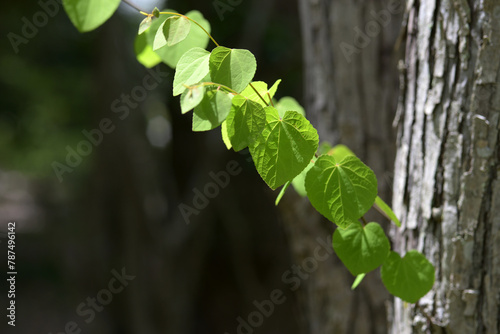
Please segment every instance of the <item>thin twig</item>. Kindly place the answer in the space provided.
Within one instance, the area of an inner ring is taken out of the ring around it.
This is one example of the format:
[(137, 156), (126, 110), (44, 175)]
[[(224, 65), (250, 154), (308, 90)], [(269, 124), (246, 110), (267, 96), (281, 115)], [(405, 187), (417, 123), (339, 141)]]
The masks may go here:
[(139, 12), (146, 12), (142, 10), (134, 4), (132, 3), (128, 0), (122, 0), (123, 2), (133, 8)]

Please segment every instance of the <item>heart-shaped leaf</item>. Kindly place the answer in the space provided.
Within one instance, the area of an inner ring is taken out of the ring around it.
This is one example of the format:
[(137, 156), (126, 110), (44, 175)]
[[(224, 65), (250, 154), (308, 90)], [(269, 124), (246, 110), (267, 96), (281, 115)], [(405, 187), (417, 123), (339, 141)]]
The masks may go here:
[(236, 95), (233, 99), (231, 109), (229, 114), (227, 117), (227, 130), (230, 141), (234, 150), (239, 151), (243, 149), (253, 142), (260, 132), (264, 129), (266, 116), (264, 110), (261, 105), (240, 95)]
[(179, 16), (170, 16), (162, 23), (157, 31), (153, 44), (153, 50), (157, 50), (165, 46), (172, 46), (184, 40), (188, 35), (190, 31), (191, 25), (189, 20), (183, 16)]
[(306, 175), (305, 184), (307, 195), (312, 205), (324, 216), (341, 227), (345, 228), (357, 220), (372, 206), (377, 195), (377, 180), (372, 170), (364, 164), (355, 156), (348, 156), (338, 164), (334, 157), (327, 155), (322, 155), (316, 161), (314, 165)]
[(347, 229), (337, 228), (333, 235), (332, 244), (335, 251), (338, 256), (350, 272), (355, 276), (363, 273), (367, 273), (375, 269), (383, 263), (389, 254), (390, 250), (390, 244), (383, 230), (379, 224), (372, 222), (363, 227), (359, 222), (351, 224)]
[(88, 32), (98, 27), (110, 18), (117, 9), (121, 1), (119, 0), (110, 0), (106, 1), (98, 0), (63, 0), (63, 6), (69, 18), (76, 28), (81, 32)]
[(218, 127), (225, 120), (231, 109), (231, 95), (223, 91), (215, 89), (207, 91), (202, 101), (194, 110), (192, 128), (193, 131), (207, 131)]
[(238, 93), (242, 92), (246, 88), (253, 78), (256, 71), (256, 59), (250, 51), (241, 49), (231, 49), (219, 46), (212, 51), (209, 64), (211, 79), (215, 82), (229, 87)]
[(389, 256), (381, 268), (381, 277), (385, 286), (390, 293), (409, 303), (415, 303), (432, 289), (435, 279), (435, 268), (422, 254), (415, 250), (409, 250), (402, 259), (397, 252), (391, 252)]
[(318, 145), (318, 135), (316, 130), (305, 117), (294, 111), (287, 111), (282, 119), (277, 110), (273, 107), (266, 107), (266, 125), (264, 129), (260, 134), (254, 144), (249, 146), (257, 170), (266, 183), (274, 190), (288, 181), (290, 181), (306, 168), (317, 149)]
[(173, 83), (173, 96), (176, 96), (182, 93), (186, 90), (186, 86), (189, 86), (198, 83), (208, 75), (209, 71), (209, 61), (210, 53), (204, 49), (197, 47), (195, 47), (186, 52), (180, 59), (177, 65)]

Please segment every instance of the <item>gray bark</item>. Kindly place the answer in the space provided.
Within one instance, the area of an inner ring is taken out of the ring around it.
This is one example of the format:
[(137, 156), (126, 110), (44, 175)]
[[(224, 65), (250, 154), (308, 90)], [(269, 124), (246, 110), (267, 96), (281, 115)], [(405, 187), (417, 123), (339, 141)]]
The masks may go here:
[(500, 183), (497, 176), (499, 161), (498, 133), (500, 110), (500, 93), (496, 87), (500, 82), (500, 4), (496, 1), (447, 1), (425, 0), (408, 2), (406, 55), (401, 75), (403, 89), (398, 110), (398, 147), (395, 168), (393, 206), (402, 223), (402, 229), (394, 230), (395, 248), (402, 253), (410, 249), (422, 251), (436, 268), (436, 281), (433, 289), (415, 305), (404, 305), (399, 299), (395, 299), (392, 333), (500, 333), (500, 219), (498, 215), (500, 204)]
[[(373, 169), (378, 177), (380, 196), (389, 200), (391, 183), (386, 180), (393, 165), (394, 143), (391, 123), (397, 106), (398, 76), (394, 53), (394, 46), (400, 26), (402, 10), (388, 15), (383, 23), (379, 23), (372, 12), (388, 11), (389, 1), (374, 1), (359, 3), (351, 1), (300, 0), (305, 76), (305, 105), (308, 117), (319, 132), (320, 140), (334, 144), (346, 144)], [(332, 255), (326, 261), (320, 261), (317, 269), (309, 273), (298, 291), (304, 333), (387, 333), (385, 301), (389, 298), (376, 272), (369, 275), (357, 290), (351, 292), (350, 287), (354, 279), (336, 256)], [(310, 258), (316, 259), (315, 251), (320, 243), (332, 235), (334, 224), (327, 221), (314, 210), (306, 199), (290, 194), (284, 198), (282, 206), (285, 223), (292, 250), (292, 255), (297, 265), (305, 267)], [(359, 29), (368, 37), (362, 41), (356, 40)], [(366, 27), (380, 30), (367, 32)], [(379, 221), (381, 216), (368, 216)]]

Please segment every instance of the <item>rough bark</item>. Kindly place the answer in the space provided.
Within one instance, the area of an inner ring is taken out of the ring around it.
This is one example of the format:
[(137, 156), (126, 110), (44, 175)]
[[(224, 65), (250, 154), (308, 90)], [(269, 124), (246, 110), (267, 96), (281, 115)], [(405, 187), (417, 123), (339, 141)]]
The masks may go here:
[[(399, 31), (401, 12), (390, 14), (384, 24), (378, 23), (373, 12), (388, 11), (388, 1), (359, 2), (354, 1), (300, 0), (299, 5), (301, 15), (304, 64), (305, 104), (308, 117), (319, 132), (320, 140), (335, 144), (346, 144), (375, 171), (379, 179), (379, 191), (383, 198), (390, 199), (390, 183), (386, 180), (393, 163), (394, 142), (391, 124), (396, 109), (398, 84), (394, 52), (394, 45)], [(385, 303), (388, 297), (376, 273), (369, 275), (360, 287), (353, 292), (349, 289), (353, 279), (336, 256), (332, 255), (322, 263), (303, 280), (298, 295), (301, 307), (303, 333), (387, 333)], [(309, 201), (290, 194), (284, 201), (282, 209), (294, 259), (299, 266), (305, 267), (310, 258), (315, 258), (315, 251), (320, 243), (332, 235), (334, 225), (323, 218), (310, 206)], [(379, 27), (379, 32), (371, 31), (367, 41), (355, 40), (358, 28), (366, 34), (367, 27)], [(356, 49), (353, 53), (349, 46)]]
[(395, 248), (403, 253), (410, 249), (421, 250), (436, 267), (436, 281), (433, 289), (415, 305), (405, 305), (396, 298), (392, 333), (499, 333), (500, 329), (500, 219), (497, 212), (500, 207), (500, 183), (497, 176), (499, 156), (498, 134), (500, 105), (499, 77), (500, 57), (500, 5), (495, 1), (443, 1), (429, 0), (408, 2), (406, 55), (401, 74), (402, 90), (398, 112), (398, 147), (395, 168), (393, 206), (402, 223), (402, 228), (394, 231)]

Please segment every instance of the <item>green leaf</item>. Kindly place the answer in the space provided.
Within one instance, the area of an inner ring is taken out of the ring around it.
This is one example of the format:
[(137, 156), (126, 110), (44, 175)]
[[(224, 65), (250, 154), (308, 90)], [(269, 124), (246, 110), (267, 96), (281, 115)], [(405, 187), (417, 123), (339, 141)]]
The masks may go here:
[(296, 111), (302, 115), (305, 116), (305, 111), (304, 109), (294, 98), (290, 97), (283, 97), (277, 102), (276, 106), (281, 118), (285, 113), (287, 111)]
[(139, 35), (143, 33), (145, 31), (151, 26), (152, 22), (152, 17), (150, 16), (148, 16), (140, 23), (138, 33)]
[(274, 190), (288, 181), (290, 181), (306, 168), (316, 151), (318, 146), (318, 135), (316, 130), (305, 117), (294, 111), (290, 111), (286, 112), (283, 118), (280, 118), (277, 110), (273, 107), (266, 107), (266, 125), (264, 129), (253, 144), (249, 146), (257, 170), (266, 183)]
[(305, 169), (298, 175), (293, 179), (292, 184), (295, 190), (299, 195), (303, 197), (307, 196), (307, 193), (305, 187), (305, 178), (308, 172), (313, 166), (316, 159), (317, 158), (313, 157)]
[(231, 49), (219, 46), (212, 51), (209, 64), (211, 79), (215, 82), (229, 87), (238, 93), (242, 92), (252, 80), (256, 71), (256, 59), (250, 51), (241, 49)]
[(165, 46), (172, 46), (179, 43), (185, 39), (188, 35), (190, 31), (191, 26), (191, 22), (183, 16), (170, 16), (162, 23), (157, 31), (153, 44), (153, 50), (157, 50)]
[(305, 184), (307, 195), (312, 205), (324, 216), (342, 228), (348, 227), (351, 223), (355, 222), (372, 206), (377, 195), (377, 180), (372, 170), (364, 164), (355, 156), (348, 156), (338, 164), (333, 156), (323, 155), (317, 159), (315, 164), (306, 175)]
[(391, 252), (381, 269), (381, 277), (384, 284), (389, 292), (407, 302), (411, 303), (415, 303), (432, 289), (435, 279), (435, 268), (422, 254), (415, 250), (409, 250), (402, 259), (399, 254), (395, 252)]
[(279, 206), (278, 205), (285, 193), (291, 183), (290, 181), (287, 181), (283, 187), (281, 188), (280, 192), (277, 197), (275, 201), (275, 206)]
[(80, 32), (87, 32), (95, 29), (105, 22), (111, 17), (118, 7), (120, 3), (120, 0), (109, 0), (105, 1), (99, 0), (63, 0), (63, 5), (66, 12), (71, 21)]
[(205, 92), (205, 86), (199, 85), (185, 90), (181, 96), (180, 102), (181, 106), (181, 110), (182, 114), (183, 114), (191, 110), (200, 104), (204, 98)]
[(367, 274), (364, 273), (357, 275), (351, 287), (351, 290), (354, 290), (362, 281), (366, 275)]
[(332, 241), (333, 247), (338, 256), (350, 272), (355, 276), (363, 273), (367, 273), (375, 269), (383, 263), (389, 254), (390, 250), (390, 244), (385, 233), (379, 224), (372, 222), (363, 227), (359, 222), (355, 222), (345, 229), (337, 228), (334, 233)]
[(146, 34), (142, 34), (136, 36), (134, 44), (134, 50), (136, 54), (137, 59), (144, 67), (151, 68), (162, 62), (162, 59), (154, 52), (152, 48), (148, 43)]
[(401, 227), (401, 223), (392, 210), (379, 196), (377, 196), (374, 204), (375, 208), (382, 214), (392, 221), (399, 227)]
[(229, 114), (227, 117), (227, 132), (232, 146), (235, 151), (239, 151), (243, 149), (253, 142), (260, 132), (264, 129), (266, 120), (265, 112), (261, 105), (240, 95), (236, 95), (233, 99), (231, 109)]
[(214, 89), (212, 90), (208, 90), (200, 104), (194, 109), (192, 129), (194, 131), (207, 131), (218, 127), (225, 120), (231, 109), (231, 95), (221, 90)]
[(227, 149), (230, 150), (232, 147), (231, 141), (230, 141), (227, 129), (227, 123), (225, 120), (221, 125), (221, 136), (224, 143)]
[(204, 49), (197, 47), (195, 47), (186, 52), (180, 59), (177, 65), (173, 83), (173, 96), (176, 96), (182, 93), (186, 90), (186, 86), (190, 86), (198, 83), (208, 75), (209, 71), (209, 61), (210, 53)]
[[(255, 90), (249, 84), (240, 94), (260, 104), (264, 107), (270, 105), (270, 98), (272, 99), (277, 90), (278, 86), (282, 79), (278, 79), (275, 83), (269, 90), (266, 82), (260, 81), (256, 81), (251, 83)], [(262, 97), (265, 101), (265, 102), (260, 98)], [(258, 94), (254, 91), (257, 90)]]
[[(172, 68), (175, 68), (178, 62), (184, 53), (195, 47), (206, 48), (209, 42), (209, 37), (202, 29), (197, 26), (193, 26), (190, 30), (189, 33), (185, 39), (179, 43), (172, 46), (165, 46), (155, 51), (162, 60), (165, 63)], [(165, 20), (172, 16), (168, 14), (162, 14), (158, 19), (154, 20), (150, 28), (145, 33), (147, 36), (149, 45), (153, 46), (156, 33)], [(209, 23), (199, 11), (190, 11), (185, 15), (198, 23), (202, 26), (210, 33), (211, 28)], [(176, 12), (171, 10), (167, 10), (165, 11)]]

